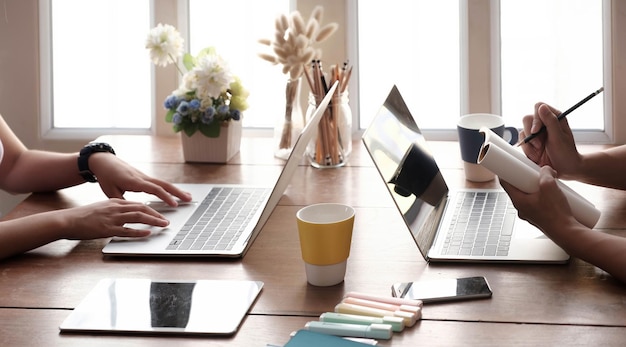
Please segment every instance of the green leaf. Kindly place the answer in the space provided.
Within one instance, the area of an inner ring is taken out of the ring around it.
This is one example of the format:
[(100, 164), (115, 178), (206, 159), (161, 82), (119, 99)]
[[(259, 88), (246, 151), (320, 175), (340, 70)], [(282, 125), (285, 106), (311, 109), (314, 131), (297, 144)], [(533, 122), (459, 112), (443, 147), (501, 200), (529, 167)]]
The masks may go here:
[(216, 54), (216, 49), (213, 47), (208, 47), (203, 49), (198, 53), (197, 58), (198, 59), (207, 55), (211, 55)]
[(185, 53), (183, 57), (183, 64), (187, 70), (188, 71), (192, 70), (195, 65), (195, 59), (191, 54), (187, 53)]
[(176, 112), (177, 111), (171, 109), (166, 113), (165, 120), (165, 121), (171, 123), (173, 120), (173, 116)]
[(214, 121), (209, 124), (201, 124), (199, 129), (201, 133), (208, 137), (210, 137), (214, 138), (219, 137), (221, 128), (221, 122), (217, 121)]
[(195, 126), (188, 126), (183, 129), (186, 135), (190, 137), (197, 131), (197, 127)]

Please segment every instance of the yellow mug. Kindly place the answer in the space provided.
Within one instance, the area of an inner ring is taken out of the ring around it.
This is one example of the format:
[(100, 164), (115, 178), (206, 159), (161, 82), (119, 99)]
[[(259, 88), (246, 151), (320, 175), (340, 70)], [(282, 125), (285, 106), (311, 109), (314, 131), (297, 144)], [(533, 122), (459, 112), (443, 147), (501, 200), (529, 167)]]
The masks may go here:
[(347, 260), (350, 252), (352, 233), (355, 215), (354, 209), (346, 205), (334, 203), (323, 203), (308, 206), (301, 209), (296, 214), (302, 254), (302, 258), (306, 263), (314, 265), (333, 265)]

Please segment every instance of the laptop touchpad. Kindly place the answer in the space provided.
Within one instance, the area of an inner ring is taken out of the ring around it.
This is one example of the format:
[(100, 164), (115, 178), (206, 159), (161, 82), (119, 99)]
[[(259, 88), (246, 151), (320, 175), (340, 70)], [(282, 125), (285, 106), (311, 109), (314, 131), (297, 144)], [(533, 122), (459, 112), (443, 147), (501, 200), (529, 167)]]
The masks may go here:
[(149, 202), (145, 202), (145, 204), (160, 213), (174, 212), (182, 208), (190, 206), (196, 206), (198, 203), (195, 201), (188, 202), (178, 201), (178, 206), (171, 206), (166, 203), (162, 201), (147, 201)]
[(185, 220), (188, 214), (180, 213), (184, 210), (189, 210), (190, 214), (196, 207), (198, 203), (194, 201), (190, 202), (179, 202), (178, 207), (171, 206), (162, 201), (147, 201), (145, 204), (163, 215), (170, 220), (170, 226), (163, 228), (140, 223), (126, 223), (124, 226), (128, 228), (139, 229), (147, 229), (151, 231), (150, 235), (143, 237), (132, 237), (116, 236), (111, 239), (114, 241), (128, 241), (139, 240), (158, 235), (171, 229), (170, 227), (179, 222), (178, 220), (183, 216)]

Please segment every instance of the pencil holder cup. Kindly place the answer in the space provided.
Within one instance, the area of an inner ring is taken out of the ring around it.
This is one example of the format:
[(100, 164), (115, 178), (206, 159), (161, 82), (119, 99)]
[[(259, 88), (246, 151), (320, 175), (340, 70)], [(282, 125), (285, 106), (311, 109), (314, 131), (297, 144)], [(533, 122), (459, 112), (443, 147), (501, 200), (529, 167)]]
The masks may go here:
[[(348, 91), (341, 93), (337, 92), (333, 97), (320, 121), (317, 131), (310, 143), (307, 146), (306, 155), (311, 165), (317, 168), (335, 168), (344, 166), (347, 162), (352, 149), (352, 113), (349, 104)], [(317, 108), (319, 101), (312, 92), (309, 96), (309, 103), (306, 114), (307, 122)]]

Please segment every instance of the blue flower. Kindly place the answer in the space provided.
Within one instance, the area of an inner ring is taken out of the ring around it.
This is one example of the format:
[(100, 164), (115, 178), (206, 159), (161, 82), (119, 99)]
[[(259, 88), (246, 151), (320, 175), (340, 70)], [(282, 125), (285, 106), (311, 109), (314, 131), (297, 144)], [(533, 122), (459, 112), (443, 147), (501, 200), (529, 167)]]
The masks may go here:
[(215, 108), (212, 105), (205, 110), (205, 115), (210, 118), (213, 118), (215, 116), (216, 112)]
[(165, 99), (164, 104), (165, 108), (170, 109), (174, 109), (177, 105), (179, 100), (178, 99), (175, 95), (170, 95)]
[(232, 119), (236, 121), (240, 120), (241, 116), (241, 112), (239, 110), (233, 109), (232, 111), (231, 109), (230, 115), (232, 118)]
[(181, 101), (176, 110), (179, 113), (184, 116), (185, 115), (186, 115), (189, 113), (190, 107), (188, 102), (183, 100), (184, 101)]
[(209, 124), (213, 122), (215, 114), (215, 110), (213, 107), (209, 107), (202, 115), (201, 118), (201, 122), (205, 124)]
[(217, 110), (217, 113), (221, 115), (228, 115), (229, 113), (229, 106), (227, 105), (220, 105)]
[(192, 99), (189, 103), (189, 105), (190, 109), (195, 110), (199, 109), (201, 105), (201, 104), (200, 100), (196, 99)]
[(182, 123), (183, 117), (182, 115), (178, 113), (174, 113), (172, 117), (172, 122), (177, 125)]

